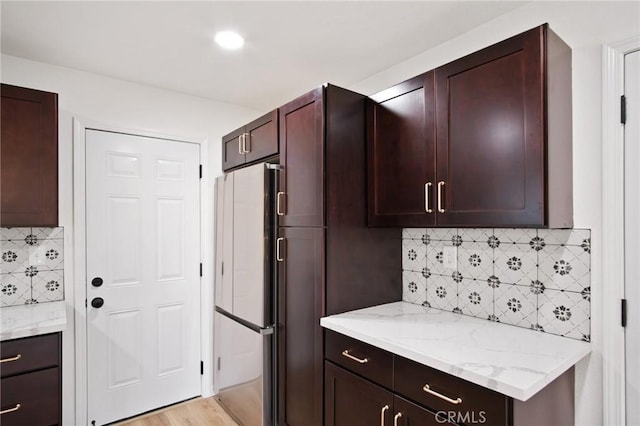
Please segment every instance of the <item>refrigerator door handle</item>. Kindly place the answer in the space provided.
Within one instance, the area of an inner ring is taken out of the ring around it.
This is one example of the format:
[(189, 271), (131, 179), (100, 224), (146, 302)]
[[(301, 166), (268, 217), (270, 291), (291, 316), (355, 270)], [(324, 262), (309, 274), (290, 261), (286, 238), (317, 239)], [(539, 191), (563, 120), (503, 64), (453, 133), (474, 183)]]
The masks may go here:
[(274, 333), (274, 327), (270, 325), (266, 327), (260, 327), (231, 313), (220, 307), (216, 305), (215, 311), (236, 322), (241, 325), (242, 325), (263, 336), (270, 335)]

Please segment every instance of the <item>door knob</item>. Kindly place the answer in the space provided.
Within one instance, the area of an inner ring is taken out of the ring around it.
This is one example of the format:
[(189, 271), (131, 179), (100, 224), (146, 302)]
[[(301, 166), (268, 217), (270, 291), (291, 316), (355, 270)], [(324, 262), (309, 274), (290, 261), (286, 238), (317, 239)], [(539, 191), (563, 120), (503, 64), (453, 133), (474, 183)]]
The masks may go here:
[(103, 283), (103, 279), (99, 277), (95, 277), (97, 278), (92, 279), (91, 284), (95, 287), (100, 287)]
[(99, 297), (92, 299), (91, 303), (92, 307), (97, 308), (98, 308), (102, 307), (104, 303), (104, 299), (100, 297)]

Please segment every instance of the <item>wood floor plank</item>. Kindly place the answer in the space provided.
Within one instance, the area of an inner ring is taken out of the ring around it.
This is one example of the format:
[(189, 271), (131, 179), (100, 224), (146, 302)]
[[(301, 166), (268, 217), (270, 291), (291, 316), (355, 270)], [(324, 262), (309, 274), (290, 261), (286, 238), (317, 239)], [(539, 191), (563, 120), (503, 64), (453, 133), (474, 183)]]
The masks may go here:
[(239, 426), (224, 410), (212, 396), (211, 398), (198, 398), (178, 404), (131, 419), (118, 423), (116, 423), (112, 426), (200, 426), (204, 425), (211, 426)]

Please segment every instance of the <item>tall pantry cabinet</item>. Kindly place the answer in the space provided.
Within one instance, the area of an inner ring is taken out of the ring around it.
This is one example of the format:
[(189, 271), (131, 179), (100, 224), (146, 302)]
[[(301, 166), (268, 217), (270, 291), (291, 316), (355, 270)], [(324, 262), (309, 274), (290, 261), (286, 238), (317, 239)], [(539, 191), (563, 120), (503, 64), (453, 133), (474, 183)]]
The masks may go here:
[(368, 228), (366, 210), (366, 183), (365, 96), (326, 84), (288, 103), (279, 109), (280, 165), (280, 190), (277, 201), (279, 221), (278, 243), (279, 279), (279, 415), (278, 424), (293, 426), (323, 425), (323, 358), (324, 336), (318, 320), (324, 316), (401, 299), (401, 276), (400, 229)]

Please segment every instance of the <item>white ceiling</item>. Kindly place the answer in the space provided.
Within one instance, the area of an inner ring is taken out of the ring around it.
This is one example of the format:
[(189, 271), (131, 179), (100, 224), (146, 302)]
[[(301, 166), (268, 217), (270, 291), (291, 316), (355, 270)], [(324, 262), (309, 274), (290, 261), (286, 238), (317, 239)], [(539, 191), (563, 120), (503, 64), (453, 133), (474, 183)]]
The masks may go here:
[[(194, 95), (260, 109), (273, 108), (325, 82), (347, 87), (391, 66), (523, 5), (523, 2), (491, 1), (452, 2), (354, 1), (345, 2), (323, 1), (273, 2), (269, 1), (193, 2), (98, 2), (92, 1), (54, 2), (3, 1), (1, 5), (1, 53), (127, 80)], [(234, 52), (223, 51), (213, 44), (214, 32), (234, 28), (246, 37), (245, 49)]]

